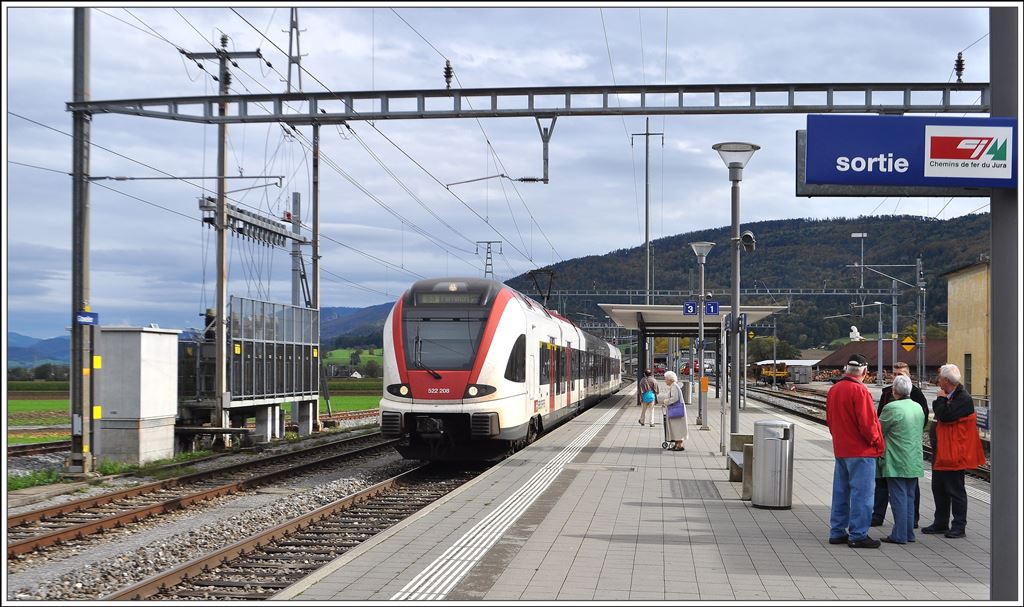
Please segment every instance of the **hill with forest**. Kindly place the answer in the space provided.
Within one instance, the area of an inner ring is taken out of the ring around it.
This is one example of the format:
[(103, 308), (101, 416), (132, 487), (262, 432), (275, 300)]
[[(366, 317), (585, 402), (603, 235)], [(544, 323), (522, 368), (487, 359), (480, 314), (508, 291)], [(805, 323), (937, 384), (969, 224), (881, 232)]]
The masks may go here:
[[(850, 234), (864, 231), (864, 265), (914, 265), (920, 255), (927, 287), (926, 308), (929, 334), (942, 332), (940, 324), (946, 322), (946, 279), (940, 275), (977, 261), (990, 250), (990, 215), (976, 214), (941, 220), (911, 216), (876, 216), (852, 218), (774, 220), (742, 224), (741, 230), (752, 230), (756, 238), (756, 251), (741, 254), (741, 283), (743, 289), (766, 288), (772, 292), (783, 289), (856, 289), (860, 284), (860, 270), (848, 266), (861, 262), (861, 241)], [(728, 306), (731, 281), (730, 226), (677, 234), (652, 241), (652, 289), (698, 290), (697, 262), (688, 242), (707, 241), (716, 243), (705, 265), (705, 286), (724, 307)], [(823, 317), (851, 312), (850, 303), (861, 304), (858, 296), (795, 296), (791, 300), (778, 296), (744, 296), (744, 304), (789, 304), (789, 310), (778, 317), (779, 338), (799, 348), (819, 346), (848, 335), (852, 324), (863, 334), (877, 332), (877, 309), (856, 310), (854, 318), (827, 319)], [(554, 272), (553, 289), (644, 289), (644, 248), (642, 242), (637, 246), (565, 261), (546, 267)], [(579, 313), (605, 318), (597, 303), (629, 302), (625, 299), (606, 296), (591, 298), (566, 298), (564, 302), (549, 300), (549, 304), (578, 321), (585, 318), (572, 315)], [(903, 331), (916, 324), (916, 290), (900, 284), (898, 327)], [(506, 282), (511, 286), (535, 298), (540, 297), (531, 278), (525, 273)], [(864, 270), (864, 288), (891, 290), (892, 280)], [(909, 283), (915, 283), (914, 267), (881, 267), (877, 270)], [(655, 304), (681, 304), (683, 298), (654, 298)], [(884, 332), (890, 331), (890, 307), (884, 306)], [(866, 296), (865, 304), (876, 300), (891, 303), (891, 296)], [(543, 288), (547, 278), (539, 277)], [(644, 303), (637, 297), (632, 303)]]

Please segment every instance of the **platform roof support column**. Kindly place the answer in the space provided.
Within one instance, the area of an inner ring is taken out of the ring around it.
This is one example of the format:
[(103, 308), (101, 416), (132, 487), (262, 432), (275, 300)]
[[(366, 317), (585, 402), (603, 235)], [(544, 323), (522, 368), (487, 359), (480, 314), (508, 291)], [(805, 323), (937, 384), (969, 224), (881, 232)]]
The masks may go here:
[[(999, 531), (991, 534), (990, 599), (996, 601), (1019, 601), (1018, 587), (1019, 569), (1018, 517), (1019, 463), (1018, 435), (1020, 387), (1020, 363), (1017, 345), (1020, 317), (1019, 298), (1020, 276), (1018, 238), (1019, 223), (1018, 190), (993, 188), (991, 196), (991, 254), (990, 301), (999, 303), (990, 307), (991, 362), (991, 527)], [(992, 86), (992, 116), (1018, 118), (1019, 54), (1018, 7), (990, 8), (990, 67)]]

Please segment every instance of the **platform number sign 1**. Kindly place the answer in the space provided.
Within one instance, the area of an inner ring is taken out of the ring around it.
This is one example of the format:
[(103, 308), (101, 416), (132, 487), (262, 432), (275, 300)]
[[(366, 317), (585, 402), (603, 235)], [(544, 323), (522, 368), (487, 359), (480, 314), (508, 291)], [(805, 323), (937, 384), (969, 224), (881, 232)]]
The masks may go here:
[(694, 316), (698, 314), (698, 306), (697, 302), (693, 301), (685, 301), (683, 305), (683, 315)]
[(719, 315), (719, 301), (705, 301), (705, 315), (710, 315), (715, 316)]

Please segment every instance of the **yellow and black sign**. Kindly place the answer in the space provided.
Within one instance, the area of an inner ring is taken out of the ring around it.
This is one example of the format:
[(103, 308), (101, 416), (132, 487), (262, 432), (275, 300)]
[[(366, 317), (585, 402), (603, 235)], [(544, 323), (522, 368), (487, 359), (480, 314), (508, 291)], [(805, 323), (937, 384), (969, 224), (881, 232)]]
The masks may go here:
[(916, 342), (914, 338), (908, 335), (901, 341), (902, 348), (908, 352), (912, 351), (916, 345)]
[(749, 339), (753, 339), (755, 337), (755, 333), (753, 331), (749, 331), (748, 333), (748, 337)]

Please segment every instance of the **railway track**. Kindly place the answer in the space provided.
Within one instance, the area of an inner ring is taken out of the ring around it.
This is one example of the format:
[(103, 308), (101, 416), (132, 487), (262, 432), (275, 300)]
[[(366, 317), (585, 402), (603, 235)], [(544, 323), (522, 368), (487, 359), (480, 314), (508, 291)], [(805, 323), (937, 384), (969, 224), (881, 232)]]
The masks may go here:
[(9, 445), (7, 448), (7, 457), (19, 457), (42, 454), (69, 451), (71, 447), (71, 440), (57, 441), (17, 445)]
[[(785, 392), (766, 390), (758, 388), (748, 387), (748, 394), (755, 394), (757, 399), (770, 405), (784, 409), (788, 412), (804, 419), (820, 424), (825, 424), (825, 399), (805, 395), (796, 395)], [(968, 473), (987, 482), (990, 482), (990, 471), (989, 466), (968, 471)], [(925, 443), (924, 448), (925, 460), (931, 460), (931, 446)]]
[(291, 476), (298, 472), (371, 454), (394, 444), (395, 440), (382, 440), (379, 432), (242, 463), (186, 475), (30, 512), (8, 517), (7, 554), (11, 558), (63, 542), (76, 539), (175, 510), (194, 503), (247, 489)]
[(134, 600), (150, 598), (164, 600), (265, 600), (353, 548), (439, 499), (484, 470), (448, 469), (428, 464), (409, 471), (217, 551), (200, 557), (105, 597), (102, 601)]

